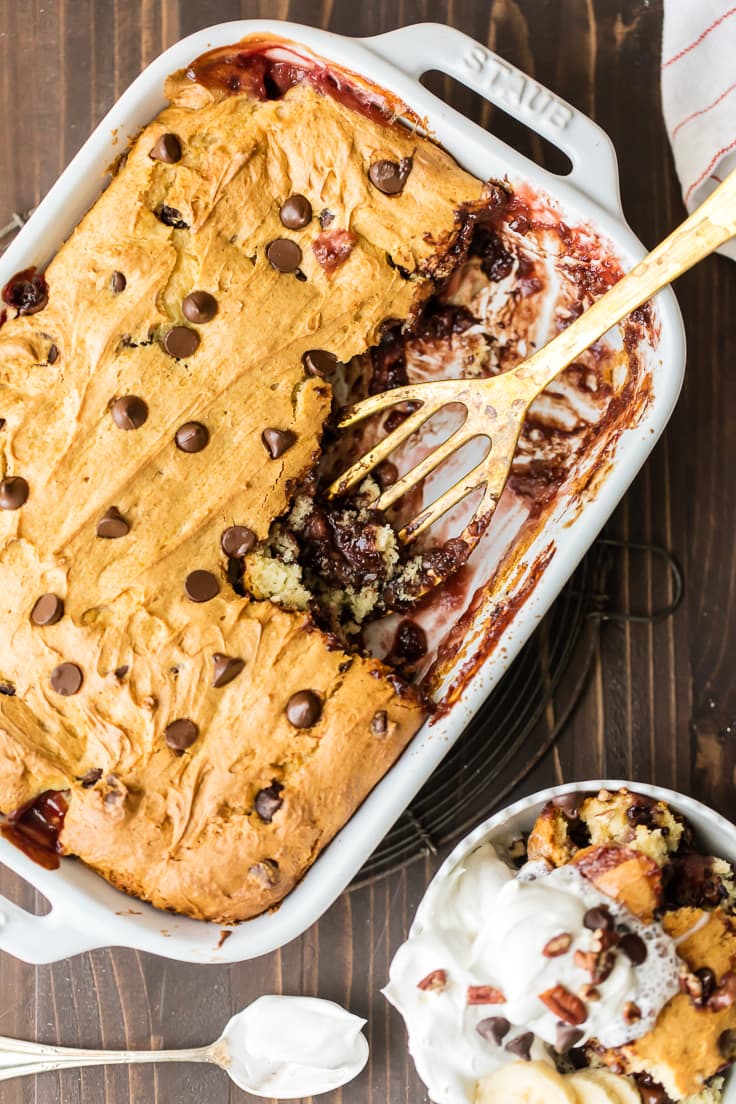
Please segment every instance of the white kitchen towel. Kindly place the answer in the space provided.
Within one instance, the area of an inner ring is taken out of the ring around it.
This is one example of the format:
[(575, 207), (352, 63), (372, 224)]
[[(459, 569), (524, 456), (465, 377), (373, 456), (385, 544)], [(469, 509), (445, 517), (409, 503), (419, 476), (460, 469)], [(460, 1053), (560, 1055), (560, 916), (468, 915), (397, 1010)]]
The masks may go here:
[[(689, 212), (698, 206), (726, 175), (736, 167), (736, 3), (732, 0), (665, 0), (661, 76), (663, 111), (686, 206)], [(718, 251), (736, 260), (736, 237)]]

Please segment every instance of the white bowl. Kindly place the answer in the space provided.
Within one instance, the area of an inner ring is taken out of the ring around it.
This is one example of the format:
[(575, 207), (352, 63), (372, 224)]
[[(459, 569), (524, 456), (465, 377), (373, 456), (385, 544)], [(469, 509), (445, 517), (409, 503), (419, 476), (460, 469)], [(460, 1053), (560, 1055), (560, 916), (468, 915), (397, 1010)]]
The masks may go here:
[[(502, 846), (530, 832), (537, 817), (545, 805), (552, 799), (566, 794), (604, 789), (612, 791), (625, 787), (636, 793), (666, 802), (672, 809), (686, 817), (694, 829), (698, 850), (736, 863), (736, 826), (718, 813), (693, 798), (668, 789), (644, 783), (621, 780), (603, 779), (568, 783), (539, 791), (512, 804), (481, 823), (455, 847), (432, 879), (419, 906), (417, 915), (431, 909), (433, 901), (450, 872), (482, 843), (489, 842)], [(731, 1072), (728, 1076), (723, 1100), (725, 1104), (736, 1104), (736, 1077)], [(410, 936), (419, 934), (423, 927), (416, 917), (410, 930)]]

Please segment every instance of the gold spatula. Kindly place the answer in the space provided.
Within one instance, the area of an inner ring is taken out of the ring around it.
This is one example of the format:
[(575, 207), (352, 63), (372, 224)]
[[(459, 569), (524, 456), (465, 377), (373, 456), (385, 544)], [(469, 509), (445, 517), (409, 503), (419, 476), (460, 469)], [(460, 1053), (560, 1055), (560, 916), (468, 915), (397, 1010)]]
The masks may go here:
[(401, 424), (332, 483), (327, 492), (330, 497), (344, 494), (356, 485), (427, 420), (448, 404), (462, 404), (468, 414), (462, 424), (450, 437), (382, 493), (372, 506), (383, 511), (390, 507), (472, 438), (487, 437), (491, 444), (484, 459), (401, 529), (399, 536), (404, 543), (413, 540), (471, 492), (484, 490), (473, 517), (461, 536), (472, 548), (487, 524), (507, 480), (524, 419), (532, 402), (558, 374), (617, 323), (656, 293), (736, 234), (736, 173), (735, 169), (690, 217), (567, 328), (514, 369), (488, 379), (449, 380), (408, 385), (372, 396), (344, 410), (338, 428), (346, 428), (399, 403), (419, 405)]

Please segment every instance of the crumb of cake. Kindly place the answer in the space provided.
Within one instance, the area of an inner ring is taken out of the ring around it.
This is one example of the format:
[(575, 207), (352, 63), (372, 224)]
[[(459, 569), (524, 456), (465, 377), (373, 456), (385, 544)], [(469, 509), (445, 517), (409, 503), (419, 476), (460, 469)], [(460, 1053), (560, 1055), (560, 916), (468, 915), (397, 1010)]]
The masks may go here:
[(601, 891), (621, 902), (634, 914), (649, 923), (662, 903), (663, 892), (661, 869), (655, 861), (642, 853), (623, 846), (609, 844), (588, 847), (577, 851), (572, 861), (584, 876), (594, 883)]
[(579, 847), (571, 840), (569, 819), (564, 810), (550, 802), (538, 817), (529, 836), (527, 846), (529, 861), (545, 861), (556, 867), (564, 865), (572, 861)]
[(716, 1077), (698, 1093), (684, 1098), (682, 1104), (722, 1104), (723, 1099), (724, 1079), (721, 1077)]
[(286, 562), (270, 555), (267, 550), (263, 549), (249, 556), (246, 564), (243, 582), (247, 590), (255, 599), (272, 601), (286, 608), (308, 610), (311, 599), (310, 592), (302, 585), (302, 574), (300, 565), (295, 562)]
[(661, 866), (665, 864), (670, 854), (677, 851), (683, 834), (683, 823), (676, 819), (665, 803), (620, 790), (617, 794), (602, 790), (598, 795), (587, 798), (580, 807), (580, 819), (588, 830), (592, 845), (612, 843), (623, 844), (647, 855)]
[(650, 858), (663, 868), (684, 843), (686, 829), (682, 819), (675, 816), (665, 803), (623, 789), (615, 793), (603, 790), (597, 794), (582, 797), (567, 808), (564, 800), (549, 802), (539, 815), (529, 837), (530, 857), (544, 859), (556, 866), (570, 862), (581, 847), (592, 846), (620, 845)]
[(725, 860), (689, 850), (675, 857), (670, 865), (667, 889), (668, 903), (676, 905), (689, 905), (708, 910), (719, 908), (732, 913), (736, 905), (735, 878), (733, 865)]
[(732, 914), (736, 909), (736, 874), (731, 863), (719, 858), (714, 858), (712, 868), (714, 873), (720, 881), (723, 893), (723, 899), (720, 907)]
[(710, 913), (691, 908), (682, 908), (662, 915), (664, 929), (678, 942), (678, 952), (694, 975), (707, 971), (714, 975), (713, 987), (706, 1001), (695, 998), (687, 991), (675, 995), (662, 1010), (653, 1029), (633, 1042), (601, 1054), (602, 1060), (612, 1068), (621, 1068), (628, 1073), (644, 1074), (662, 1087), (673, 1101), (719, 1099), (717, 1095), (708, 1098), (708, 1081), (735, 1057), (727, 1048), (728, 1041), (736, 1036), (736, 1001), (722, 999), (736, 965), (736, 931), (730, 918), (720, 910)]

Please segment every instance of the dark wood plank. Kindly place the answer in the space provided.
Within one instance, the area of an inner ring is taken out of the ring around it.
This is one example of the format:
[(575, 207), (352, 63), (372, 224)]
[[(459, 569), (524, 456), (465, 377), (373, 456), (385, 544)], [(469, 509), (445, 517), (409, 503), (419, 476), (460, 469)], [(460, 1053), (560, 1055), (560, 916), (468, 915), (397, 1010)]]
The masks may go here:
[[(456, 25), (494, 48), (599, 120), (612, 136), (619, 154), (624, 206), (633, 228), (650, 246), (682, 217), (683, 211), (658, 104), (661, 0), (497, 0), (491, 5), (469, 0), (368, 0), (360, 5), (341, 0), (144, 0), (45, 0), (43, 7), (0, 0), (0, 88), (5, 109), (0, 127), (0, 215), (35, 204), (115, 99), (146, 63), (179, 37), (216, 22), (240, 18), (288, 18), (347, 34), (370, 35), (423, 18)], [(736, 267), (713, 258), (679, 283), (690, 348), (688, 376), (680, 404), (664, 437), (610, 525), (610, 532), (627, 539), (659, 542), (674, 550), (686, 574), (686, 599), (675, 617), (651, 627), (611, 624), (602, 630), (594, 671), (581, 704), (560, 741), (519, 788), (525, 792), (556, 780), (617, 774), (656, 781), (694, 793), (733, 815), (736, 762), (736, 684), (730, 675), (736, 650), (736, 597), (731, 546), (736, 528), (736, 332)], [(0, 960), (1, 1032), (86, 1046), (180, 1046), (203, 1043), (216, 1035), (230, 1014), (263, 992), (318, 993), (347, 1004), (368, 1019), (373, 1061), (359, 1080), (331, 1099), (349, 1104), (392, 1104), (425, 1097), (405, 1053), (402, 1025), (380, 995), (391, 954), (403, 937), (436, 861), (421, 859), (389, 878), (345, 895), (311, 931), (281, 951), (249, 964), (223, 968), (193, 967), (125, 951), (98, 951), (52, 967), (33, 969), (4, 956)], [(223, 1076), (212, 1069), (180, 1066), (86, 1071), (3, 1085), (2, 1104), (113, 1104), (203, 1100), (216, 1104), (243, 1099)], [(617, 601), (630, 609), (668, 600), (668, 584), (650, 563), (632, 555), (620, 562), (615, 583)], [(443, 80), (432, 87), (538, 160), (549, 156), (540, 143), (510, 127), (504, 117)], [(33, 892), (2, 873), (0, 887), (28, 908), (36, 903)]]

